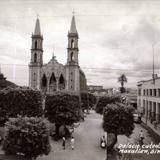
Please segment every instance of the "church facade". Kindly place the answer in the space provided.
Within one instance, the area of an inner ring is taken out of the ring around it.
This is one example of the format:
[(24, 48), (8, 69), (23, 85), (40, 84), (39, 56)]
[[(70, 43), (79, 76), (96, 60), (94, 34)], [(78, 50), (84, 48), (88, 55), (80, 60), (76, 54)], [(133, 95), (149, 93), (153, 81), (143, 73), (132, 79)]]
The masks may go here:
[(56, 91), (67, 91), (80, 93), (78, 92), (82, 91), (86, 91), (87, 89), (87, 81), (84, 73), (80, 67), (79, 65), (79, 61), (78, 57), (79, 53), (78, 42), (79, 36), (76, 27), (75, 19), (74, 15), (73, 15), (70, 29), (68, 33), (68, 38), (67, 57), (67, 61), (65, 65), (62, 64), (57, 61), (54, 55), (53, 56), (50, 61), (46, 64), (43, 63), (43, 37), (41, 33), (39, 19), (37, 18), (34, 32), (32, 35), (31, 57), (31, 58), (29, 66), (29, 86), (32, 88), (37, 89), (43, 92), (44, 93), (52, 93)]

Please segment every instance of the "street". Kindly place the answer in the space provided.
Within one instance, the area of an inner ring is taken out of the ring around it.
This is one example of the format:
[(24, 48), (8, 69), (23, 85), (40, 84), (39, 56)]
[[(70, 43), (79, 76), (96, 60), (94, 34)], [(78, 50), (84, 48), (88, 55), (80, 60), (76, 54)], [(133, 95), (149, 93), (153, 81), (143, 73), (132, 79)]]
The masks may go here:
[(101, 127), (102, 121), (102, 116), (101, 116), (97, 114), (93, 111), (91, 111), (91, 113), (86, 117), (84, 122), (81, 122), (80, 126), (79, 127), (75, 129), (75, 131), (73, 135), (75, 139), (75, 149), (71, 151), (70, 140), (71, 139), (67, 140), (67, 141), (65, 150), (62, 149), (62, 141), (60, 141), (56, 142), (52, 141), (52, 149), (51, 153), (47, 156), (44, 156), (37, 159), (40, 160), (85, 160), (105, 160), (106, 154), (106, 153), (105, 149), (100, 148), (100, 138), (103, 134), (102, 125)]
[[(51, 140), (51, 143), (52, 149), (49, 155), (47, 156), (43, 156), (36, 159), (41, 160), (105, 160), (106, 158), (106, 153), (105, 149), (100, 148), (100, 138), (103, 134), (104, 133), (102, 127), (102, 116), (96, 113), (94, 112), (96, 111), (91, 111), (89, 115), (88, 114), (83, 123), (82, 121), (80, 125), (77, 129), (76, 127), (73, 135), (75, 139), (75, 148), (76, 149), (72, 150), (70, 144), (70, 139), (66, 139), (66, 148), (67, 149), (63, 150), (62, 145), (62, 140), (56, 142), (56, 141)], [(132, 135), (128, 139), (127, 137), (123, 135), (119, 135), (118, 138), (118, 143), (121, 144), (125, 144), (129, 143), (138, 144), (140, 130), (143, 130), (144, 134), (144, 144), (149, 144), (152, 142), (158, 145), (159, 141), (159, 140), (155, 138), (153, 134), (142, 126), (141, 124), (135, 124), (135, 128)], [(131, 154), (132, 160), (158, 160), (160, 159), (160, 155), (156, 155), (136, 154)], [(108, 160), (116, 160), (115, 155), (108, 155)], [(3, 154), (3, 151), (1, 151), (1, 154)]]

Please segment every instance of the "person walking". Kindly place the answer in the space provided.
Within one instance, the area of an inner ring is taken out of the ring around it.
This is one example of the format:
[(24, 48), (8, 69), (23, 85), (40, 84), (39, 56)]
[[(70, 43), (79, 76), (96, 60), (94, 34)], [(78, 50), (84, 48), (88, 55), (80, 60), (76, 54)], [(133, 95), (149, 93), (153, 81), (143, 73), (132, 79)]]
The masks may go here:
[(144, 137), (144, 135), (143, 130), (141, 130), (139, 135), (140, 137), (140, 145), (143, 145), (144, 141), (143, 143)]
[(71, 139), (71, 147), (73, 151), (74, 149), (75, 140), (73, 136)]
[(62, 146), (65, 151), (65, 148), (66, 140), (64, 136), (62, 139)]

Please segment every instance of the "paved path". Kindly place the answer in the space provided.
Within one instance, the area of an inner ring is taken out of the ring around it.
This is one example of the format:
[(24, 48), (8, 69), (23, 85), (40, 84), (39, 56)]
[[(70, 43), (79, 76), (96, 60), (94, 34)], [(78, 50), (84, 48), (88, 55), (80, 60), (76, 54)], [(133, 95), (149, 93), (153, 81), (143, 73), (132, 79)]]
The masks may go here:
[(71, 150), (70, 144), (70, 140), (67, 141), (66, 150), (63, 150), (62, 147), (62, 141), (58, 142), (56, 142), (52, 141), (52, 151), (49, 156), (44, 156), (40, 158), (37, 159), (40, 160), (105, 160), (106, 155), (105, 150), (100, 148), (99, 140), (103, 133), (102, 126), (102, 116), (101, 116), (97, 114), (93, 111), (91, 111), (91, 113), (86, 117), (85, 121), (81, 123), (79, 127), (75, 129), (75, 131), (73, 135), (75, 139), (75, 150)]

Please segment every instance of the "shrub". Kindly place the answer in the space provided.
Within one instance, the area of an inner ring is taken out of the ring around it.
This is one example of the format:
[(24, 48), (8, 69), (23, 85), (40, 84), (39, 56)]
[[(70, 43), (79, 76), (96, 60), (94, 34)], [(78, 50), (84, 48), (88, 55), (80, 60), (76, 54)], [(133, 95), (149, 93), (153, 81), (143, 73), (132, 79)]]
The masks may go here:
[(7, 155), (16, 155), (20, 154), (29, 159), (36, 158), (40, 155), (47, 154), (45, 155), (49, 154), (50, 150), (49, 135), (49, 131), (48, 122), (45, 120), (41, 118), (27, 117), (22, 118), (24, 117), (19, 116), (18, 118), (10, 118), (8, 122), (6, 124), (6, 136), (3, 145), (3, 149)]
[(24, 116), (42, 116), (43, 112), (41, 100), (41, 93), (38, 91), (30, 89), (25, 87), (20, 87), (22, 88), (8, 88), (0, 91), (0, 126), (4, 126), (4, 123), (11, 117), (16, 117), (18, 114)]

